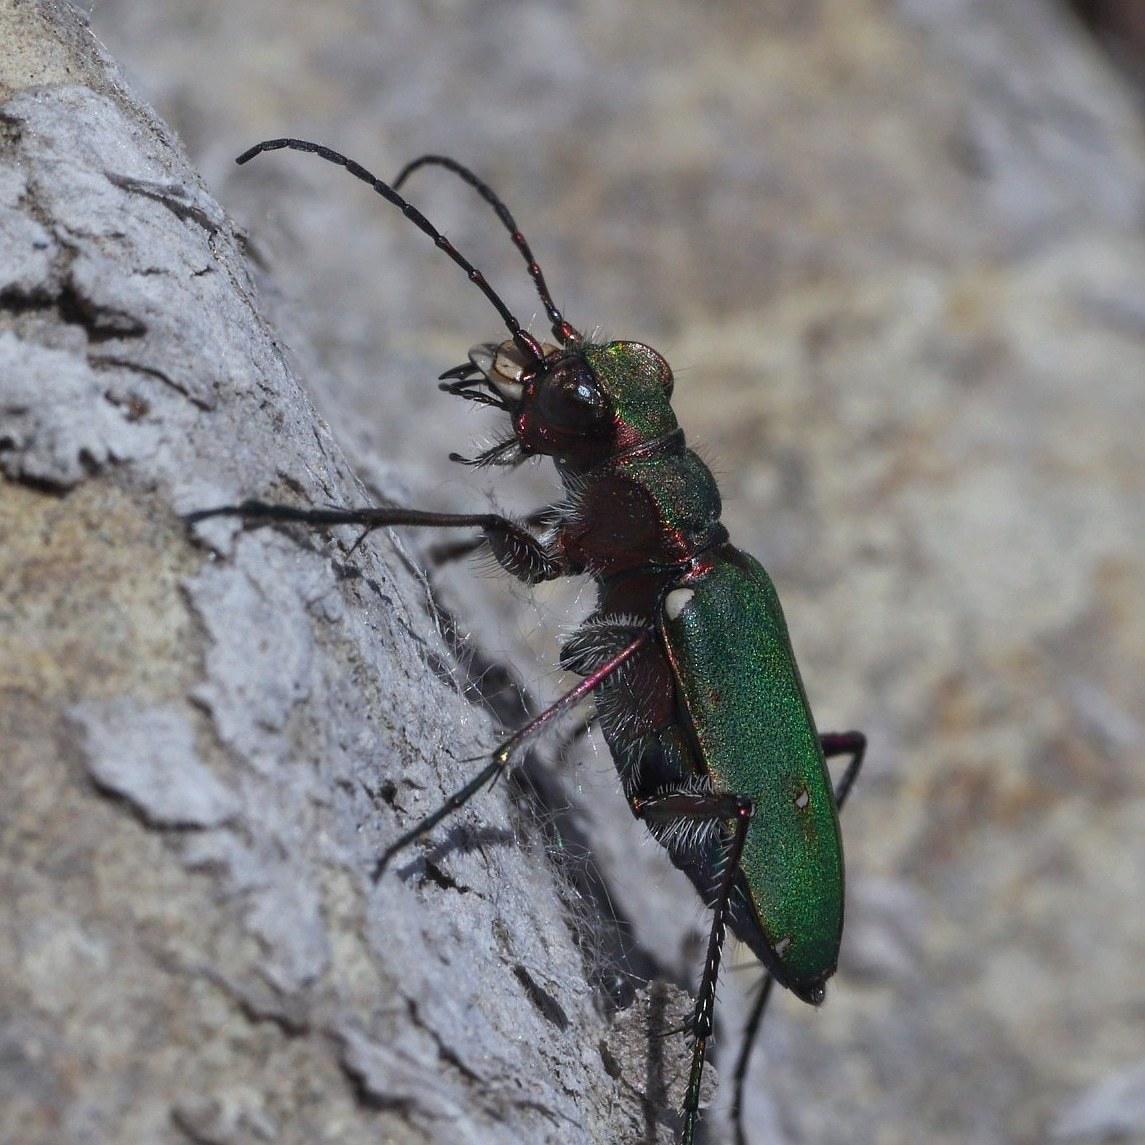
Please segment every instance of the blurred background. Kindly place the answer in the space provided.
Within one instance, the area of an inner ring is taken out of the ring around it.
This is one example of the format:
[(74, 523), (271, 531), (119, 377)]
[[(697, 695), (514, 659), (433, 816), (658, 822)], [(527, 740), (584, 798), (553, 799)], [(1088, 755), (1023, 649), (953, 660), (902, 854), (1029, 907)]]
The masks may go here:
[[(94, 0), (89, 23), (181, 137), (212, 190), (246, 230), (268, 305), (318, 403), (366, 480), (387, 474), (423, 508), (535, 507), (553, 495), (548, 467), (482, 476), (448, 463), (498, 424), (435, 390), (435, 376), (504, 330), (479, 292), (395, 211), (340, 171), (308, 156), (277, 153), (239, 170), (232, 158), (258, 139), (290, 134), (336, 146), (386, 178), (424, 151), (453, 155), (493, 183), (528, 234), (559, 304), (579, 328), (651, 342), (676, 368), (679, 419), (719, 477), (732, 538), (763, 561), (777, 582), (820, 728), (867, 730), (869, 761), (845, 815), (850, 911), (840, 971), (820, 1012), (778, 997), (754, 1063), (746, 1114), (754, 1145), (1145, 1141), (1145, 459), (1145, 151), (1140, 83), (1145, 22), (1136, 3), (1084, 0), (652, 0), (322, 0)], [(563, 763), (566, 791), (630, 935), (632, 965), (693, 985), (707, 920), (623, 807), (608, 752), (592, 738)], [(556, 694), (555, 652), (562, 630), (591, 604), (583, 585), (531, 592), (462, 567), (443, 572), (448, 598), (479, 654), (507, 660), (534, 698)], [(408, 192), (540, 334), (546, 326), (518, 256), (483, 202), (444, 172), (423, 171)], [(725, 1078), (754, 972), (730, 969), (721, 992)]]

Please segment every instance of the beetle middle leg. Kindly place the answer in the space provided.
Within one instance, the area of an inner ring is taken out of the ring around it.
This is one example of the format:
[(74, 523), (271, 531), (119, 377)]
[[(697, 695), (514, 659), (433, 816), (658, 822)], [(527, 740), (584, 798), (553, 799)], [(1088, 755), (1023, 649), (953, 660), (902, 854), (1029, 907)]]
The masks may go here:
[[(193, 512), (184, 518), (191, 524), (226, 515), (254, 523), (288, 522), (314, 526), (355, 525), (367, 532), (379, 527), (410, 526), (481, 529), (484, 535), (473, 542), (461, 542), (461, 552), (474, 551), (480, 544), (488, 544), (499, 564), (523, 582), (535, 583), (567, 574), (566, 564), (524, 526), (550, 523), (557, 511), (549, 507), (534, 512), (521, 523), (498, 514), (454, 514), (387, 506), (352, 509), (309, 509), (250, 500), (238, 504)], [(372, 877), (376, 883), (393, 857), (464, 805), (486, 785), (491, 785), (505, 770), (518, 749), (547, 726), (552, 719), (586, 697), (613, 676), (652, 638), (652, 630), (625, 626), (622, 637), (603, 655), (598, 655), (597, 661), (582, 673), (586, 678), (503, 742), (493, 753), (489, 763), (472, 779), (448, 797), (442, 805), (411, 828), (385, 850), (374, 867)]]
[(428, 832), (446, 817), (462, 807), (482, 788), (495, 782), (505, 771), (517, 751), (547, 726), (552, 719), (591, 694), (603, 682), (615, 673), (651, 639), (652, 632), (641, 631), (629, 643), (570, 690), (506, 740), (493, 752), (489, 763), (473, 778), (450, 796), (438, 809), (422, 819), (384, 851), (373, 871), (374, 882), (378, 881), (393, 857)]

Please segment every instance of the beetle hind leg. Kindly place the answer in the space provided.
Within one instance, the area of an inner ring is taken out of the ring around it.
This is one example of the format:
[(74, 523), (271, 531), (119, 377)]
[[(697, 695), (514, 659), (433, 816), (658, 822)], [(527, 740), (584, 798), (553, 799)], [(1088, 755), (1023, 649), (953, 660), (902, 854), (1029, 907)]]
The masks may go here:
[(834, 789), (834, 796), (837, 809), (841, 809), (857, 779), (863, 763), (867, 746), (867, 738), (863, 732), (852, 730), (840, 733), (824, 733), (819, 736), (824, 756), (829, 759), (844, 755), (852, 757)]
[[(736, 1145), (747, 1145), (742, 1123), (743, 1097), (749, 1063), (774, 984), (773, 976), (765, 970), (760, 987), (760, 992), (754, 1003), (743, 1032), (740, 1050), (733, 1073), (733, 1097), (730, 1115), (734, 1128)], [(834, 796), (837, 810), (841, 810), (849, 795), (862, 767), (868, 741), (864, 733), (854, 730), (840, 733), (822, 733), (819, 740), (826, 759), (849, 755), (850, 759), (842, 775), (834, 787)]]
[(748, 796), (713, 792), (675, 791), (633, 800), (634, 813), (650, 825), (668, 823), (674, 825), (682, 820), (731, 824), (730, 837), (723, 859), (718, 891), (713, 904), (713, 915), (703, 973), (689, 1027), (692, 1039), (693, 1053), (688, 1086), (683, 1107), (684, 1121), (681, 1145), (692, 1145), (699, 1111), (702, 1079), (707, 1043), (712, 1034), (716, 989), (727, 926), (749, 824), (755, 812), (754, 802)]

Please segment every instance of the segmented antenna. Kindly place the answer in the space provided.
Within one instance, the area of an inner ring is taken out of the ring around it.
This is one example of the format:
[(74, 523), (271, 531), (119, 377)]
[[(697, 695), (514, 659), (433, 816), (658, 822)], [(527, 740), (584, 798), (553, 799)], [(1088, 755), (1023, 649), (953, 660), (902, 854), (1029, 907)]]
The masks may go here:
[[(421, 212), (401, 196), (394, 187), (381, 180), (355, 161), (323, 145), (299, 139), (281, 138), (258, 143), (239, 156), (235, 163), (242, 165), (263, 152), (288, 149), (314, 154), (347, 170), (350, 174), (371, 186), (373, 190), (402, 211), (405, 216), (434, 241), (435, 245), (467, 273), (468, 277), (485, 295), (500, 315), (518, 348), (539, 364), (545, 356), (538, 340), (525, 331), (502, 299), (490, 285), (482, 272), (466, 259), (443, 234), (439, 232)], [(551, 313), (559, 314), (553, 306)], [(513, 222), (506, 209), (505, 215)]]
[(436, 165), (444, 168), (455, 174), (476, 191), (493, 209), (497, 217), (508, 232), (524, 259), (538, 295), (546, 311), (554, 337), (562, 346), (583, 341), (582, 335), (566, 321), (552, 298), (541, 268), (534, 256), (529, 244), (506, 205), (488, 184), (467, 167), (447, 155), (427, 154), (408, 162), (393, 181), (392, 187), (396, 192), (413, 172), (425, 166)]

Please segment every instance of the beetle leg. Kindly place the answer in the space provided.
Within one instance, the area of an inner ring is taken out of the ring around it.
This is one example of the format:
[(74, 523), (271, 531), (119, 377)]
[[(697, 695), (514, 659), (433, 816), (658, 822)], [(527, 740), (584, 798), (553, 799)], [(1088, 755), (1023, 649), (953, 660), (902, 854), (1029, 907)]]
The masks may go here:
[[(471, 555), (479, 551), (485, 542), (485, 537), (477, 537), (466, 540), (439, 544), (429, 549), (429, 557), (437, 564), (445, 564)], [(530, 513), (520, 519), (520, 523), (531, 529), (551, 527), (559, 516), (552, 506), (547, 506)]]
[(829, 759), (841, 755), (850, 755), (851, 759), (833, 791), (837, 809), (841, 809), (861, 769), (867, 746), (867, 740), (864, 733), (852, 730), (840, 733), (826, 733), (819, 735), (824, 757)]
[(735, 823), (723, 863), (723, 872), (713, 909), (713, 916), (704, 968), (690, 1025), (693, 1042), (693, 1054), (688, 1087), (683, 1106), (684, 1118), (682, 1145), (692, 1145), (700, 1102), (701, 1084), (707, 1042), (712, 1032), (716, 989), (731, 902), (749, 826), (755, 810), (753, 801), (746, 796), (722, 793), (701, 794), (680, 792), (633, 800), (633, 808), (637, 817), (649, 822), (661, 821), (676, 822), (683, 818)]
[[(772, 976), (765, 970), (759, 993), (743, 1031), (740, 1050), (733, 1074), (733, 1099), (730, 1114), (735, 1129), (736, 1145), (747, 1145), (741, 1121), (744, 1088), (750, 1059), (774, 983)], [(841, 733), (824, 733), (819, 736), (824, 757), (829, 759), (842, 755), (850, 755), (850, 760), (834, 789), (834, 796), (837, 809), (841, 810), (861, 769), (867, 745), (865, 733), (853, 730)]]
[(566, 575), (568, 570), (565, 563), (523, 525), (500, 514), (461, 514), (425, 511), (386, 506), (351, 509), (308, 509), (247, 500), (237, 505), (198, 511), (185, 516), (191, 525), (218, 516), (236, 516), (251, 522), (295, 522), (312, 526), (357, 525), (363, 528), (363, 537), (374, 528), (396, 526), (461, 528), (480, 528), (484, 534), (481, 543), (487, 543), (499, 564), (517, 578), (530, 584)]
[(735, 1131), (736, 1145), (747, 1145), (742, 1125), (742, 1107), (744, 1086), (750, 1058), (775, 980), (770, 973), (765, 970), (760, 985), (760, 990), (742, 1034), (740, 1050), (733, 1075), (733, 1097), (730, 1115)]
[(591, 694), (594, 689), (623, 666), (651, 637), (651, 631), (642, 631), (626, 646), (501, 744), (493, 753), (487, 766), (461, 788), (448, 797), (438, 809), (422, 819), (384, 851), (373, 869), (373, 878), (376, 883), (394, 856), (432, 829), (446, 817), (462, 807), (482, 788), (493, 783), (505, 771), (518, 749), (544, 729), (552, 719)]
[(560, 665), (562, 669), (582, 676), (587, 676), (625, 647), (641, 632), (646, 631), (645, 627), (623, 617), (604, 617), (594, 616), (586, 620), (564, 642), (560, 655)]

